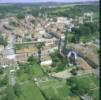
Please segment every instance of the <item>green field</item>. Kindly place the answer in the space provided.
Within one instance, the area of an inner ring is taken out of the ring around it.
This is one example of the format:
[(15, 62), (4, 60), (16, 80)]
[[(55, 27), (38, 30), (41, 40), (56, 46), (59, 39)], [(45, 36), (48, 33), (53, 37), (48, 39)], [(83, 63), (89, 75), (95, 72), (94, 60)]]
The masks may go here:
[(35, 83), (27, 82), (29, 83), (24, 83), (21, 87), (22, 92), (20, 93), (22, 93), (20, 97), (15, 99), (16, 100), (45, 100), (43, 96), (42, 97), (40, 90), (33, 84)]
[[(49, 80), (45, 82), (40, 83), (39, 87), (40, 85), (40, 87), (44, 92), (49, 99), (53, 99), (56, 100), (54, 99), (59, 100), (67, 100), (67, 97), (68, 99), (69, 100), (71, 99), (68, 98), (73, 98), (68, 96), (70, 95), (70, 87), (65, 84), (65, 81), (61, 81), (53, 79)], [(74, 100), (79, 100), (78, 96), (77, 98), (76, 96), (77, 99)]]
[[(40, 66), (36, 64), (32, 64), (30, 65), (26, 64), (26, 65), (22, 65), (22, 67), (24, 66), (24, 68), (21, 69), (19, 75), (17, 75), (17, 81), (20, 86), (21, 92), (20, 96), (16, 96), (14, 100), (80, 100), (79, 96), (75, 94), (75, 95), (73, 94), (71, 90), (71, 86), (67, 84), (65, 80), (60, 80), (52, 78), (47, 77), (47, 80), (43, 80), (43, 78), (41, 81), (41, 77), (45, 74), (43, 74), (43, 71), (42, 71)], [(88, 92), (87, 94), (90, 96), (92, 96), (93, 100), (98, 100), (99, 96), (99, 82), (97, 78), (96, 77), (96, 76), (90, 74), (90, 75), (77, 76), (72, 78), (71, 79), (75, 80), (72, 82), (75, 82), (79, 87), (84, 88), (84, 87), (86, 88)], [(38, 84), (37, 86), (34, 81), (30, 80), (29, 79), (30, 75), (28, 75), (26, 67), (31, 67), (32, 75), (33, 78), (37, 78), (37, 80), (36, 80)], [(2, 91), (1, 94), (1, 96), (5, 95), (5, 92)], [(2, 100), (1, 98), (0, 100)], [(47, 98), (49, 99), (46, 99)]]
[(91, 97), (92, 96), (93, 99), (95, 100), (99, 100), (99, 94), (100, 96), (99, 92), (99, 88), (92, 90), (88, 93)]
[(17, 75), (17, 79), (20, 83), (20, 80), (22, 82), (28, 80), (30, 78), (38, 77), (42, 77), (44, 74), (41, 68), (42, 67), (37, 64), (31, 64), (33, 65), (27, 64), (25, 64), (20, 67), (23, 67), (24, 65), (24, 68), (22, 68), (18, 71)]
[(90, 75), (92, 74), (89, 75), (79, 76), (71, 78), (71, 81), (68, 80), (67, 83), (71, 88), (72, 91), (75, 91), (73, 93), (77, 95), (83, 96), (82, 95), (86, 94), (92, 97), (93, 100), (100, 100), (98, 99), (99, 97), (99, 89), (98, 91), (99, 87), (99, 81), (95, 75)]
[(80, 85), (87, 85), (89, 89), (91, 89), (95, 88), (99, 86), (99, 82), (97, 78), (95, 77), (97, 76), (91, 75), (86, 75), (84, 76), (78, 77), (76, 78), (76, 82)]

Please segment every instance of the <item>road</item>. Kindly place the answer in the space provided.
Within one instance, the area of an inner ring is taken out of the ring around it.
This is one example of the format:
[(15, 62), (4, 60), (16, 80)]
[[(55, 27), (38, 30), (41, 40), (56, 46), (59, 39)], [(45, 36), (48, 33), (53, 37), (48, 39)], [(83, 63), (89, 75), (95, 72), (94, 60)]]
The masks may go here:
[(15, 78), (15, 64), (11, 62), (14, 61), (15, 61), (16, 57), (15, 51), (14, 51), (13, 47), (15, 40), (15, 38), (13, 34), (12, 37), (10, 40), (9, 42), (8, 40), (8, 44), (4, 49), (4, 55), (7, 60), (8, 58), (9, 63), (8, 67), (9, 65), (9, 81), (11, 85), (14, 85), (16, 81)]
[(17, 42), (13, 43), (16, 45), (17, 44), (34, 44), (39, 42), (37, 41), (31, 41), (27, 42)]

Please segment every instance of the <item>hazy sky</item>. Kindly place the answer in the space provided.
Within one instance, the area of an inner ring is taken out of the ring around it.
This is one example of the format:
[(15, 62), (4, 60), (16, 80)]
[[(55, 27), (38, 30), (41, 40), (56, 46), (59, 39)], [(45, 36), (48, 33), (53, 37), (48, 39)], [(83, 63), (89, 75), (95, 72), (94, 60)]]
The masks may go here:
[(100, 1), (98, 0), (0, 0), (0, 3), (5, 3), (18, 2), (73, 2), (86, 1)]

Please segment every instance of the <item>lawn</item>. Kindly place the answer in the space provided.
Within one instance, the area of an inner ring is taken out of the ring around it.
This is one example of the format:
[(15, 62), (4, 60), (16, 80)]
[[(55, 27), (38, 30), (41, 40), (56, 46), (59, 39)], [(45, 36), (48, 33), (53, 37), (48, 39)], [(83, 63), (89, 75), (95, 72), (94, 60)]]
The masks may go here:
[(99, 86), (99, 80), (97, 79), (95, 75), (87, 75), (79, 77), (76, 78), (76, 82), (80, 85), (83, 85), (81, 84), (86, 85), (87, 85), (89, 89), (91, 89), (95, 88)]
[[(56, 99), (61, 100), (67, 100), (67, 98), (72, 98), (68, 96), (71, 94), (70, 93), (70, 87), (65, 84), (65, 81), (61, 81), (53, 79), (49, 79), (49, 81), (44, 82), (40, 83), (39, 87), (40, 85), (40, 87), (44, 92), (49, 99), (53, 98), (55, 100), (55, 99), (58, 100)], [(80, 99), (76, 99), (74, 100), (78, 100)], [(70, 99), (68, 99), (68, 100), (69, 100)]]
[(75, 91), (72, 93), (75, 93), (77, 95), (84, 95), (85, 93), (92, 97), (93, 99), (94, 100), (98, 100), (99, 96), (99, 89), (98, 91), (99, 87), (99, 81), (95, 75), (87, 74), (89, 75), (79, 76), (71, 78), (71, 79), (70, 83), (68, 79), (67, 83), (68, 82), (67, 84), (71, 86), (72, 91)]
[[(60, 87), (58, 87), (56, 89), (58, 93), (57, 95), (58, 95), (58, 97), (60, 97), (61, 99), (68, 96), (70, 93), (69, 87), (65, 85)], [(61, 97), (63, 97), (61, 98)]]
[(36, 47), (31, 45), (33, 45), (33, 43), (25, 44), (27, 43), (24, 44), (15, 44), (14, 46), (15, 50), (20, 50), (25, 48), (29, 49), (27, 48), (32, 48), (36, 50)]
[(28, 80), (28, 75), (25, 73), (21, 73), (23, 74), (19, 74), (17, 77), (17, 81), (19, 82), (23, 82), (27, 80)]
[(90, 96), (92, 96), (93, 100), (99, 100), (99, 88), (92, 90), (88, 93)]
[(43, 88), (48, 86), (49, 87), (50, 86), (51, 87), (55, 86), (54, 87), (65, 84), (66, 83), (53, 79), (49, 79), (49, 80), (41, 83), (40, 86), (43, 87)]
[(32, 64), (33, 76), (35, 77), (39, 77), (43, 75), (44, 75), (43, 70), (42, 72), (41, 66), (40, 66), (37, 64), (33, 65)]
[(17, 50), (24, 48), (26, 48), (29, 47), (25, 44), (16, 44), (15, 47), (16, 51)]
[(21, 86), (21, 88), (22, 92), (20, 93), (22, 93), (20, 97), (15, 99), (18, 100), (45, 100), (43, 96), (42, 96), (40, 91), (34, 84), (34, 83), (29, 82), (24, 84)]
[[(26, 64), (19, 66), (23, 68), (20, 68), (20, 69), (17, 74), (17, 80), (21, 82), (22, 82), (27, 80), (31, 77), (35, 78), (33, 77), (42, 77), (44, 74), (42, 70), (40, 65), (36, 64)], [(30, 75), (31, 73), (31, 76)]]

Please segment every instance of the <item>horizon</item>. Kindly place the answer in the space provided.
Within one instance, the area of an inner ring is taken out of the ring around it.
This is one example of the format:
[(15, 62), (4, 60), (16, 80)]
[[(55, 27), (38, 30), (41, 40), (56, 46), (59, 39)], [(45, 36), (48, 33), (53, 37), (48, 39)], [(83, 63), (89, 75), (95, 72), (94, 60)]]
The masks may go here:
[(67, 3), (80, 2), (89, 2), (100, 1), (98, 0), (70, 0), (72, 1), (68, 0), (33, 0), (35, 1), (31, 0), (16, 0), (18, 1), (14, 0), (0, 0), (0, 3), (46, 3), (50, 2), (63, 3)]

